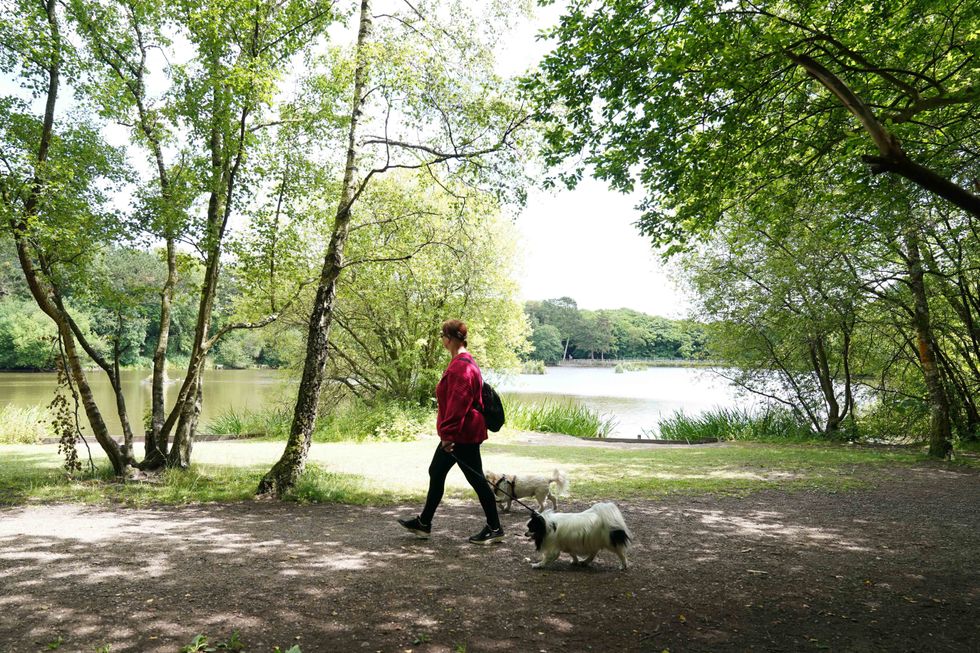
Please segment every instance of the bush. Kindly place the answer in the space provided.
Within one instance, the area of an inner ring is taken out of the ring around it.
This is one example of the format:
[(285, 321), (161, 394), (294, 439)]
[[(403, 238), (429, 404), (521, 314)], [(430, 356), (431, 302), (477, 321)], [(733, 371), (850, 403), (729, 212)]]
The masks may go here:
[(521, 374), (542, 375), (546, 374), (546, 369), (544, 361), (538, 360), (530, 360), (522, 363)]
[(814, 432), (789, 411), (776, 408), (769, 409), (760, 414), (754, 414), (747, 410), (735, 408), (720, 408), (694, 416), (689, 416), (680, 411), (665, 419), (659, 424), (659, 437), (648, 432), (645, 434), (656, 439), (675, 440), (700, 440), (704, 439), (770, 441), (802, 441), (819, 439), (819, 435)]
[(46, 408), (40, 406), (20, 407), (8, 404), (0, 408), (0, 444), (35, 444), (46, 438), (55, 437), (50, 425), (51, 416)]
[(893, 442), (919, 442), (928, 440), (930, 427), (930, 415), (927, 403), (921, 400), (893, 395), (880, 395), (875, 401), (864, 407), (857, 417), (858, 431), (865, 440), (877, 441), (881, 440)]
[(313, 437), (317, 441), (325, 442), (340, 441), (361, 441), (369, 439), (391, 441), (409, 441), (421, 434), (435, 432), (435, 411), (413, 403), (393, 400), (376, 399), (372, 401), (353, 400), (339, 404), (333, 411), (318, 421)]
[(615, 419), (601, 414), (580, 404), (549, 402), (538, 404), (511, 403), (505, 400), (504, 405), (507, 418), (507, 425), (514, 429), (542, 432), (558, 433), (576, 436), (601, 438), (609, 436), (615, 426)]

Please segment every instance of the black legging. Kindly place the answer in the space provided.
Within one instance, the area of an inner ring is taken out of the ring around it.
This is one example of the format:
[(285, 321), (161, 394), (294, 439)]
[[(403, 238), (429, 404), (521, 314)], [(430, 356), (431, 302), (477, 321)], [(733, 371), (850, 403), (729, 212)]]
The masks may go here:
[(445, 481), (448, 473), (458, 460), (464, 464), (459, 466), (467, 480), (476, 492), (486, 515), (487, 523), (492, 529), (500, 529), (500, 523), (494, 495), (483, 474), (479, 444), (455, 444), (453, 454), (444, 451), (441, 445), (437, 447), (428, 471), (430, 479), (426, 502), (419, 519), (425, 524), (430, 524), (444, 493)]

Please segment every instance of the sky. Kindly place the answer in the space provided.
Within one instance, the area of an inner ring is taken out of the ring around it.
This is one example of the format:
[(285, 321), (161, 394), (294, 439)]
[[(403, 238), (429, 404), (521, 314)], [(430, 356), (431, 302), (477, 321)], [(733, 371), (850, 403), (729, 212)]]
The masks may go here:
[[(586, 177), (575, 190), (532, 190), (526, 206), (516, 219), (524, 260), (520, 279), (522, 300), (538, 300), (567, 296), (575, 299), (579, 307), (592, 310), (601, 309), (630, 308), (650, 314), (673, 318), (687, 317), (690, 304), (645, 238), (633, 225), (641, 215), (635, 208), (641, 199), (639, 195), (628, 196), (609, 189), (603, 182)], [(556, 22), (562, 8), (560, 4), (537, 8), (534, 18), (524, 22), (504, 38), (498, 69), (503, 74), (517, 74), (534, 65), (548, 51), (550, 44), (534, 38), (540, 30)]]

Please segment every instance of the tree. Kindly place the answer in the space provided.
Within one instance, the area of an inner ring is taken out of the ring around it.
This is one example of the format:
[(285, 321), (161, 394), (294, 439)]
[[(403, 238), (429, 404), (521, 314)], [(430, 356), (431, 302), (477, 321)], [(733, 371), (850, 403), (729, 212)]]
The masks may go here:
[(34, 301), (55, 324), (69, 375), (75, 384), (95, 436), (117, 474), (124, 474), (132, 462), (128, 441), (121, 448), (110, 435), (96, 403), (81, 361), (80, 347), (91, 355), (91, 345), (66, 305), (60, 282), (64, 275), (84, 267), (100, 243), (116, 236), (119, 227), (107, 205), (106, 192), (120, 179), (121, 153), (105, 145), (93, 125), (68, 119), (55, 126), (56, 108), (63, 73), (77, 72), (77, 54), (62, 31), (62, 17), (57, 3), (52, 0), (43, 4), (22, 2), (5, 6), (0, 15), (0, 66), (5, 73), (18, 71), (22, 86), (36, 97), (44, 99), (42, 116), (38, 117), (27, 102), (9, 95), (0, 101), (0, 158), (4, 167), (0, 177), (0, 210), (17, 252), (19, 265)]
[(835, 436), (849, 419), (853, 423), (855, 371), (860, 361), (854, 344), (864, 298), (859, 281), (845, 261), (849, 243), (836, 227), (838, 219), (831, 207), (793, 207), (781, 203), (767, 217), (742, 216), (725, 218), (712, 242), (686, 261), (686, 273), (692, 284), (703, 319), (714, 323), (713, 356), (735, 370), (731, 380), (742, 388), (787, 407), (815, 432)]
[(554, 365), (561, 361), (564, 351), (559, 330), (553, 325), (540, 323), (533, 326), (531, 341), (533, 349), (529, 357), (535, 360), (540, 360), (547, 364)]
[(575, 300), (569, 297), (545, 300), (539, 303), (533, 302), (528, 304), (529, 315), (542, 323), (552, 325), (559, 331), (563, 348), (562, 360), (569, 357), (569, 351), (576, 333), (580, 332), (581, 317)]
[(576, 0), (550, 35), (559, 43), (527, 85), (540, 108), (537, 116), (546, 124), (546, 158), (553, 166), (581, 153), (581, 162), (562, 177), (573, 184), (588, 166), (618, 189), (629, 190), (638, 182), (648, 191), (640, 227), (657, 242), (673, 246), (708, 230), (732, 205), (732, 199), (763, 203), (772, 198), (771, 183), (781, 179), (817, 179), (832, 173), (843, 183), (868, 183), (868, 174), (889, 172), (910, 180), (918, 187), (978, 216), (980, 201), (969, 189), (980, 95), (971, 72), (979, 15), (970, 3), (921, 1), (816, 6), (805, 2), (720, 2), (701, 0), (679, 4), (616, 0), (601, 5)]
[[(33, 133), (28, 107), (8, 97), (3, 104), (9, 128), (4, 139), (7, 168), (3, 201), (23, 272), (38, 304), (58, 326), (72, 379), (79, 389), (88, 418), (118, 475), (136, 463), (132, 450), (133, 434), (119, 380), (119, 365), (128, 348), (122, 341), (138, 299), (100, 274), (112, 269), (92, 267), (99, 254), (139, 233), (166, 241), (166, 279), (163, 283), (154, 359), (152, 424), (142, 467), (187, 466), (200, 411), (202, 372), (207, 356), (224, 335), (236, 329), (255, 328), (276, 318), (274, 313), (257, 322), (226, 322), (214, 329), (223, 248), (229, 219), (248, 187), (248, 154), (255, 148), (273, 102), (277, 83), (293, 57), (307, 47), (331, 15), (325, 3), (250, 1), (236, 4), (187, 2), (174, 5), (145, 1), (92, 2), (73, 0), (67, 13), (87, 49), (77, 52), (63, 35), (59, 5), (50, 2), (42, 15), (34, 6), (17, 8), (41, 25), (13, 19), (3, 21), (6, 70), (22, 65), (27, 87), (46, 98), (44, 117)], [(91, 79), (80, 84), (81, 98), (92, 102), (105, 117), (131, 126), (133, 140), (145, 146), (157, 180), (137, 188), (138, 206), (124, 218), (105, 209), (106, 180), (119, 180), (126, 168), (119, 153), (102, 145), (96, 127), (55, 124), (55, 112), (63, 65), (89, 72)], [(172, 307), (180, 264), (174, 244), (179, 238), (192, 243), (201, 257), (203, 271), (188, 367), (173, 410), (163, 413), (163, 374), (171, 327)], [(116, 325), (108, 352), (89, 339), (64, 301), (72, 284), (79, 288), (90, 286), (80, 292), (110, 305), (109, 322)], [(91, 396), (79, 348), (106, 373), (115, 392), (117, 411), (125, 432), (121, 449), (107, 434), (100, 409)], [(162, 101), (147, 94), (148, 54), (169, 45), (167, 30), (190, 43), (190, 58), (166, 67), (173, 86)], [(204, 214), (190, 208), (204, 196)], [(35, 32), (45, 35), (39, 50), (33, 42)], [(175, 162), (166, 161), (171, 146), (179, 152)]]
[[(376, 38), (370, 0), (361, 0), (355, 49), (343, 176), (328, 246), (324, 257), (307, 333), (307, 351), (290, 433), (283, 455), (261, 481), (257, 492), (281, 495), (295, 484), (306, 463), (330, 349), (330, 330), (334, 320), (338, 282), (346, 266), (346, 248), (356, 204), (372, 182), (389, 171), (410, 169), (427, 171), (437, 183), (447, 184), (439, 177), (464, 179), (469, 183), (487, 182), (502, 194), (507, 187), (502, 181), (515, 174), (514, 156), (517, 151), (517, 134), (526, 117), (521, 109), (509, 103), (508, 90), (489, 70), (491, 48), (478, 41), (473, 19), (459, 5), (450, 5), (445, 18), (434, 8), (426, 14), (411, 5), (405, 15), (386, 14), (378, 18), (389, 22), (387, 29)], [(360, 174), (361, 165), (370, 169)]]
[[(553, 165), (577, 156), (582, 163), (558, 176), (573, 185), (590, 165), (599, 177), (626, 191), (639, 182), (647, 191), (640, 225), (643, 232), (675, 254), (710, 232), (732, 211), (764, 215), (768, 206), (797, 185), (810, 188), (832, 179), (837, 200), (855, 192), (861, 198), (852, 205), (904, 218), (906, 274), (919, 298), (910, 325), (917, 335), (920, 362), (935, 416), (930, 453), (945, 456), (951, 446), (948, 422), (925, 289), (916, 252), (922, 227), (920, 211), (894, 211), (893, 196), (912, 197), (911, 206), (930, 207), (945, 201), (972, 216), (980, 215), (980, 200), (969, 188), (974, 169), (978, 91), (971, 72), (980, 17), (971, 4), (924, 1), (817, 6), (803, 2), (721, 3), (705, 0), (678, 5), (622, 0), (601, 5), (575, 1), (553, 34), (559, 45), (527, 85), (541, 105), (537, 116), (546, 124), (546, 157)], [(912, 184), (872, 183), (870, 176), (884, 173)], [(869, 209), (868, 197), (877, 199), (877, 206)]]

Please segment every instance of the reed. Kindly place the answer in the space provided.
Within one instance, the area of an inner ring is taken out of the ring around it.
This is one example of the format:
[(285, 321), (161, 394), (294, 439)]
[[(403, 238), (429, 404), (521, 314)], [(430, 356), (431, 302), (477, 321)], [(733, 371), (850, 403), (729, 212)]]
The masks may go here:
[(0, 408), (0, 444), (32, 444), (41, 442), (45, 438), (56, 437), (51, 427), (51, 416), (46, 408), (41, 406), (20, 407), (8, 404)]
[(505, 400), (505, 410), (507, 418), (507, 425), (514, 429), (531, 431), (557, 433), (584, 437), (605, 438), (614, 430), (616, 421), (613, 417), (601, 414), (580, 404), (569, 402), (557, 402), (529, 403), (509, 402)]
[(813, 432), (807, 425), (803, 424), (789, 411), (772, 409), (757, 413), (738, 408), (719, 408), (694, 416), (687, 415), (679, 411), (664, 419), (659, 426), (659, 434), (649, 434), (657, 439), (676, 440), (692, 440), (713, 439), (732, 441), (808, 441), (821, 439), (819, 435)]

